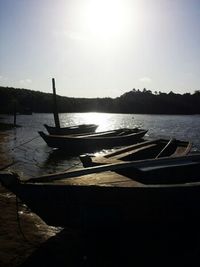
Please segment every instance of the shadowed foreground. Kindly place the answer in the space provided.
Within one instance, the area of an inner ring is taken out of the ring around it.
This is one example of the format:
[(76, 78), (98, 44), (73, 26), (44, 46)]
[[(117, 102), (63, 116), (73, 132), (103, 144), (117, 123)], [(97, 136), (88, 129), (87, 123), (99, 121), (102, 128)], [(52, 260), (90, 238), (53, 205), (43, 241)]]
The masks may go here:
[[(200, 266), (200, 242), (200, 233), (199, 226), (192, 222), (188, 225), (178, 225), (177, 227), (165, 225), (160, 226), (156, 225), (147, 225), (144, 221), (143, 225), (133, 225), (131, 229), (114, 229), (114, 225), (110, 231), (106, 230), (90, 233), (83, 233), (77, 232), (67, 229), (60, 231), (46, 225), (35, 215), (29, 212), (24, 206), (20, 206), (20, 213), (22, 229), (30, 244), (25, 241), (20, 232), (16, 217), (16, 209), (15, 196), (0, 186), (0, 206), (1, 210), (0, 219), (0, 266), (5, 267), (14, 267), (18, 266), (23, 267), (43, 266), (44, 267), (61, 267), (65, 266), (70, 267), (89, 266), (93, 267), (122, 266), (169, 266), (189, 266)], [(0, 146), (0, 162), (2, 167), (13, 161), (5, 152), (5, 147), (7, 136), (2, 134), (0, 140), (4, 146)]]
[(163, 229), (157, 229), (157, 227), (152, 227), (148, 229), (145, 225), (141, 226), (134, 226), (133, 229), (112, 229), (112, 231), (104, 231), (93, 233), (82, 234), (68, 230), (63, 230), (55, 236), (51, 238), (41, 245), (20, 267), (46, 266), (50, 267), (57, 266), (61, 267), (64, 266), (76, 267), (81, 266), (106, 266), (178, 266), (199, 266), (200, 262), (199, 255), (200, 249), (198, 246), (200, 234), (190, 231), (188, 232), (180, 228), (179, 232), (173, 230), (173, 228)]

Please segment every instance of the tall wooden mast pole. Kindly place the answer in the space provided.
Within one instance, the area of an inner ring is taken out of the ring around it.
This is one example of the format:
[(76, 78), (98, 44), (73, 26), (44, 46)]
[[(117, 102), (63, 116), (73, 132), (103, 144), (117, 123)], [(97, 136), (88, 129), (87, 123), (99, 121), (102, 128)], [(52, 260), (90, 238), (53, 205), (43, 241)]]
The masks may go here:
[(60, 128), (60, 125), (58, 113), (57, 102), (56, 95), (55, 80), (56, 79), (52, 78), (52, 84), (53, 92), (54, 108), (54, 113), (53, 111), (54, 115), (54, 119), (56, 128)]

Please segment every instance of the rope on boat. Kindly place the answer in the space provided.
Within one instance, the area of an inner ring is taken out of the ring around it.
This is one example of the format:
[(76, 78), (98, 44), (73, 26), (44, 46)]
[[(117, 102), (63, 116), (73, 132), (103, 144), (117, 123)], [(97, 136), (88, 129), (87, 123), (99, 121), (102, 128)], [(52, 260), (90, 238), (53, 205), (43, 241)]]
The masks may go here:
[(11, 149), (13, 150), (17, 148), (19, 148), (24, 145), (38, 138), (39, 136), (40, 138), (39, 134), (38, 136), (36, 136), (33, 138), (25, 142), (20, 144), (21, 145), (16, 146), (13, 148)]
[(16, 215), (18, 227), (19, 231), (23, 238), (25, 242), (26, 242), (30, 245), (36, 247), (38, 247), (38, 244), (34, 243), (29, 240), (28, 240), (23, 231), (22, 229), (19, 213), (19, 201), (17, 195), (16, 198)]

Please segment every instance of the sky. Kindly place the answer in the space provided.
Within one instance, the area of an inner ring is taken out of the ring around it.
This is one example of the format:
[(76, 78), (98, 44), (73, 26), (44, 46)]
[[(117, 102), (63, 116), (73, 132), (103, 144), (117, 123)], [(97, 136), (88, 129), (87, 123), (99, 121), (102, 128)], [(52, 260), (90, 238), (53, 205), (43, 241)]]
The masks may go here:
[(196, 90), (200, 90), (200, 0), (0, 0), (0, 86), (10, 86), (18, 88), (25, 88), (45, 92), (52, 92), (52, 86), (51, 79), (55, 77), (57, 94), (72, 97), (117, 97), (135, 88), (141, 90), (145, 88), (152, 91), (183, 93), (192, 93)]

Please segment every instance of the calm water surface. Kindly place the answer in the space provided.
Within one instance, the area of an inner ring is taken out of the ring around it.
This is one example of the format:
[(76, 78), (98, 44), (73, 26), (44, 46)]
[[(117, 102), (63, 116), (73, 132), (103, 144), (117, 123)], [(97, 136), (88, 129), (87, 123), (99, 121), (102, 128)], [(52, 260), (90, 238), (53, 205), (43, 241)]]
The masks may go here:
[[(7, 131), (8, 135), (4, 142), (5, 142), (4, 148), (8, 154), (9, 162), (14, 164), (10, 168), (10, 169), (18, 172), (23, 178), (32, 177), (47, 173), (51, 173), (57, 171), (67, 170), (73, 167), (82, 167), (81, 163), (78, 157), (69, 157), (59, 154), (53, 149), (48, 147), (41, 137), (38, 135), (38, 131), (45, 131), (44, 124), (54, 125), (53, 114), (34, 114), (30, 116), (26, 115), (21, 115), (17, 116), (17, 124), (21, 125), (22, 127)], [(129, 114), (90, 113), (72, 113), (64, 114), (60, 114), (60, 121), (62, 126), (66, 126), (85, 123), (95, 123), (99, 125), (97, 131), (101, 131), (126, 127), (130, 128), (137, 127), (148, 129), (148, 132), (145, 137), (146, 139), (163, 138), (176, 138), (182, 140), (188, 140), (192, 142), (194, 151), (200, 150), (200, 115), (189, 115), (185, 116), (175, 115), (151, 115)], [(3, 116), (6, 122), (12, 122), (13, 118), (9, 116)]]

